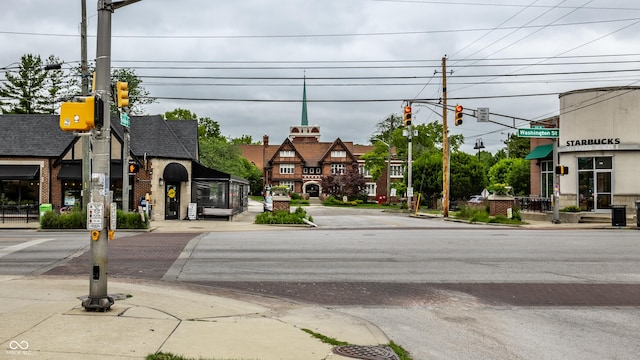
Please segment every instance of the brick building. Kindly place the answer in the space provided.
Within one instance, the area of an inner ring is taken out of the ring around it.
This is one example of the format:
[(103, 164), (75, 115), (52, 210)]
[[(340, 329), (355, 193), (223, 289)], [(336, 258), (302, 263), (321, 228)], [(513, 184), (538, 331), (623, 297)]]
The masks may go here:
[[(197, 120), (165, 121), (158, 115), (131, 118), (129, 154), (123, 154), (125, 131), (116, 119), (111, 120), (111, 155), (110, 174), (108, 183), (115, 203), (122, 209), (123, 200), (123, 176), (129, 176), (129, 188), (124, 194), (129, 197), (129, 210), (137, 210), (142, 200), (151, 205), (151, 219), (183, 219), (187, 217), (189, 203), (196, 203), (200, 215), (208, 214), (229, 216), (246, 210), (248, 206), (248, 181), (206, 167), (198, 162), (198, 149)], [(5, 114), (0, 116), (0, 132), (5, 140), (0, 143), (0, 206), (28, 206), (49, 203), (55, 210), (81, 206), (89, 184), (83, 184), (83, 149), (81, 137), (60, 130), (58, 115), (19, 115)], [(123, 174), (123, 163), (128, 170), (130, 162), (139, 166), (139, 172)]]

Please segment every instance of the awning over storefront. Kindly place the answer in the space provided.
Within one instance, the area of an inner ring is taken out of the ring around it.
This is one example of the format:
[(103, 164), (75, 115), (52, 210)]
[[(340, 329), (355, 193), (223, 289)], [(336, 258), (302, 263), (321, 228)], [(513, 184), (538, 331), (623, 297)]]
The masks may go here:
[(33, 180), (38, 179), (40, 169), (40, 165), (0, 165), (0, 180)]
[(63, 180), (82, 180), (82, 164), (63, 164), (59, 173), (58, 174), (58, 179)]
[[(61, 165), (62, 166), (60, 171), (58, 175), (58, 179), (63, 180), (71, 180), (82, 181), (82, 163), (66, 163)], [(122, 170), (122, 164), (118, 161), (112, 161), (110, 168), (110, 180), (121, 180), (123, 175)]]
[(553, 151), (553, 144), (547, 144), (543, 145), (540, 145), (534, 148), (524, 159), (527, 160), (544, 159), (550, 156), (550, 155)]
[(163, 178), (165, 182), (179, 182), (188, 181), (188, 173), (185, 167), (178, 163), (169, 163), (165, 168), (163, 172)]

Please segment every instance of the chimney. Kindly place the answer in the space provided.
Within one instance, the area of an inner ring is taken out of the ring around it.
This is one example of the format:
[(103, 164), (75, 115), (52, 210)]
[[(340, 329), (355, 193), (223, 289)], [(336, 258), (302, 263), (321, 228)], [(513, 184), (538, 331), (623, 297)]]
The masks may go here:
[(269, 136), (266, 134), (264, 134), (263, 137), (263, 145), (264, 147), (268, 147), (269, 143)]

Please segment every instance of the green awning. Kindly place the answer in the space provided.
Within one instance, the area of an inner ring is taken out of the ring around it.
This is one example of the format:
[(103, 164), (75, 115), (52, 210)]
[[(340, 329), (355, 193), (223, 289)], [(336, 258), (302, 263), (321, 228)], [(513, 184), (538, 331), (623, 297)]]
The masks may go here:
[(550, 155), (553, 151), (553, 144), (548, 144), (544, 145), (540, 145), (534, 148), (524, 159), (527, 160), (544, 159), (550, 156)]

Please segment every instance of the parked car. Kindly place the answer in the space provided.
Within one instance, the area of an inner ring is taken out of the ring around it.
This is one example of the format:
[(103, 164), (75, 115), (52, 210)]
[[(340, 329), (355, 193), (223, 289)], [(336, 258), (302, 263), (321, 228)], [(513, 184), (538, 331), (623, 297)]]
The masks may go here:
[(479, 204), (483, 203), (484, 199), (485, 198), (481, 195), (473, 195), (468, 201), (468, 203), (473, 204)]
[(273, 200), (271, 195), (267, 195), (266, 197), (265, 195), (264, 206), (264, 212), (271, 211), (269, 212), (273, 211)]

